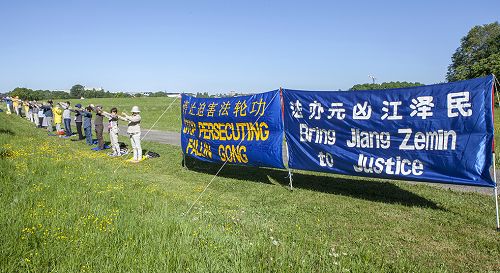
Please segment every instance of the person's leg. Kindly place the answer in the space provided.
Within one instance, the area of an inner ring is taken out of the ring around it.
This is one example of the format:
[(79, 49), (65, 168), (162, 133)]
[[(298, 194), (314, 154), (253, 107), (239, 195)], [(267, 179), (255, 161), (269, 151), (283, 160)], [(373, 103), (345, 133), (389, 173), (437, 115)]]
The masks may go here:
[(133, 136), (135, 144), (135, 148), (137, 151), (137, 159), (135, 160), (140, 160), (142, 159), (142, 155), (141, 138), (140, 140), (141, 134), (139, 133), (135, 134)]
[(48, 132), (52, 132), (53, 131), (52, 118), (53, 117), (46, 117), (47, 126), (47, 130)]
[(37, 127), (39, 126), (39, 120), (38, 113), (34, 113), (33, 116), (34, 122)]
[(92, 145), (92, 131), (90, 127), (86, 128), (84, 128), (85, 132), (86, 139), (86, 143), (89, 145)]
[(101, 126), (98, 126), (98, 143), (99, 147), (101, 150), (104, 149), (104, 145), (103, 130), (103, 125), (99, 125)]
[(130, 139), (133, 153), (133, 160), (137, 161), (137, 153), (136, 144), (135, 140), (133, 136), (135, 135), (131, 134), (129, 135)]
[(64, 124), (66, 136), (68, 137), (72, 135), (71, 128), (71, 119), (64, 119)]
[(43, 124), (44, 117), (42, 116), (43, 117), (39, 117), (39, 121), (38, 126), (40, 128), (42, 128)]
[(68, 126), (67, 128), (68, 136), (72, 136), (73, 134), (71, 126), (71, 119), (67, 119), (67, 126)]
[(60, 123), (56, 123), (56, 131), (58, 134), (61, 130), (61, 124)]
[(79, 138), (79, 140), (83, 140), (84, 138), (83, 134), (82, 133), (82, 122), (76, 122), (77, 131)]
[(98, 145), (99, 149), (103, 149), (103, 147), (101, 147), (102, 137), (102, 126), (98, 125), (95, 125), (94, 127), (95, 129), (96, 137), (98, 141)]
[(118, 135), (116, 130), (111, 129), (109, 134), (112, 147), (113, 151), (113, 154), (118, 155), (120, 155), (120, 152), (118, 140)]

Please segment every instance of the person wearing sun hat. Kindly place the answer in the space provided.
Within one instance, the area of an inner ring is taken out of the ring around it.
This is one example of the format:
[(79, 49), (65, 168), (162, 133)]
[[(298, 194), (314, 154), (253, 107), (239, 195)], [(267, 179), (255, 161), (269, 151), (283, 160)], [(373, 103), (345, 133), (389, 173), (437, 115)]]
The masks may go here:
[(141, 121), (140, 110), (138, 106), (133, 106), (131, 110), (132, 115), (128, 115), (122, 112), (123, 116), (117, 116), (121, 119), (129, 122), (127, 132), (129, 135), (130, 140), (133, 151), (133, 159), (130, 161), (136, 163), (142, 160), (142, 155), (141, 138), (140, 140), (141, 132), (140, 123)]

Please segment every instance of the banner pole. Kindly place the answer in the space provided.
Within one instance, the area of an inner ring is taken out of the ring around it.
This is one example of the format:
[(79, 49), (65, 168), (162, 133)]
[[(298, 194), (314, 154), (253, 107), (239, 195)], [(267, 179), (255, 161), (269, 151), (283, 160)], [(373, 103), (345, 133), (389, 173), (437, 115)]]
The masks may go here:
[[(287, 160), (287, 167), (289, 182), (289, 186), (291, 191), (293, 191), (293, 174), (291, 170), (288, 165), (289, 161), (289, 157), (288, 144), (285, 136), (284, 138), (285, 142), (285, 148)], [(284, 130), (284, 107), (283, 90), (281, 86), (279, 90), (280, 92), (280, 99), (282, 119), (283, 128)]]
[(499, 211), (498, 196), (497, 181), (496, 174), (495, 157), (495, 153), (493, 153), (493, 166), (494, 164), (493, 171), (495, 184), (494, 191), (495, 202), (496, 216), (496, 228), (497, 232), (500, 232), (500, 226)]

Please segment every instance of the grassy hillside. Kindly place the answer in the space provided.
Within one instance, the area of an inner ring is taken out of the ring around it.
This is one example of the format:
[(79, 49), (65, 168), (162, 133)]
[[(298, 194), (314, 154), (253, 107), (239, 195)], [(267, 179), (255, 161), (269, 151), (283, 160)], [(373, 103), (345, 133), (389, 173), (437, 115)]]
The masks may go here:
[(187, 210), (213, 176), (218, 166), (189, 161), (189, 170), (181, 167), (182, 156), (178, 147), (144, 142), (143, 148), (161, 153), (161, 157), (136, 164), (123, 163), (122, 159), (110, 158), (103, 153), (91, 151), (84, 143), (49, 136), (42, 130), (33, 128), (27, 121), (0, 112), (0, 271), (61, 272), (296, 272), (479, 271), (494, 271), (500, 269), (500, 238), (494, 228), (494, 203), (491, 196), (442, 190), (424, 185), (411, 185), (403, 182), (306, 173), (294, 174), (296, 189), (292, 192), (287, 189), (286, 173), (282, 171), (239, 167), (226, 167), (188, 215)]

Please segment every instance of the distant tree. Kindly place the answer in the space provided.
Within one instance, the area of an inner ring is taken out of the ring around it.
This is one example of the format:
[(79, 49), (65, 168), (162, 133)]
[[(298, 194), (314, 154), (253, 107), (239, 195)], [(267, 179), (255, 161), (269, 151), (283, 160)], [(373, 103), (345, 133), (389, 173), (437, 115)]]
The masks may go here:
[(167, 93), (162, 91), (158, 91), (160, 92), (154, 92), (150, 94), (150, 97), (166, 97), (167, 95)]
[(79, 98), (83, 96), (85, 91), (85, 87), (83, 85), (77, 84), (73, 86), (72, 86), (70, 90), (70, 96), (74, 98)]
[(500, 25), (497, 21), (491, 24), (487, 24), (480, 26), (475, 26), (470, 30), (466, 36), (461, 39), (461, 43), (455, 52), (452, 57), (452, 63), (448, 66), (448, 70), (446, 78), (450, 81), (464, 80), (492, 74), (500, 75)]
[(197, 98), (208, 98), (210, 97), (208, 93), (209, 92), (202, 92), (204, 93), (200, 92), (197, 92), (196, 95)]
[(350, 90), (368, 90), (387, 89), (404, 88), (418, 86), (424, 85), (418, 82), (402, 82), (396, 81), (398, 82), (384, 82), (380, 84), (367, 83), (363, 84), (357, 84), (350, 88)]
[(10, 92), (9, 95), (13, 97), (16, 96), (23, 100), (33, 100), (38, 98), (35, 98), (35, 94), (32, 89), (27, 88), (23, 88), (17, 87)]

